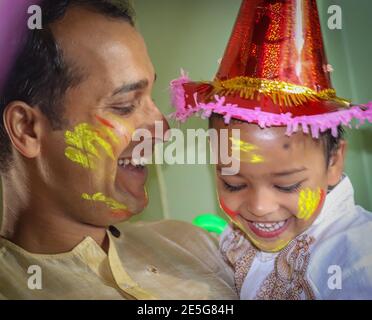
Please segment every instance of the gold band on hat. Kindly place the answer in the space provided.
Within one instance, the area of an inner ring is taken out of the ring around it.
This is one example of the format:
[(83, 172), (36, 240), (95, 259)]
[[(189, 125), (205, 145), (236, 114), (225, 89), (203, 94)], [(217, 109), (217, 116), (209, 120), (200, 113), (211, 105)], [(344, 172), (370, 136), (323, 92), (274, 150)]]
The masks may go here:
[(294, 106), (298, 106), (310, 101), (329, 100), (340, 103), (345, 106), (345, 108), (349, 107), (350, 101), (336, 96), (336, 91), (333, 89), (326, 89), (318, 92), (307, 87), (282, 81), (254, 78), (241, 76), (226, 80), (221, 80), (217, 79), (209, 83), (213, 88), (212, 92), (209, 94), (212, 96), (217, 95), (221, 96), (238, 95), (244, 99), (255, 99), (260, 100), (260, 95), (269, 96), (275, 104), (282, 105), (289, 107)]

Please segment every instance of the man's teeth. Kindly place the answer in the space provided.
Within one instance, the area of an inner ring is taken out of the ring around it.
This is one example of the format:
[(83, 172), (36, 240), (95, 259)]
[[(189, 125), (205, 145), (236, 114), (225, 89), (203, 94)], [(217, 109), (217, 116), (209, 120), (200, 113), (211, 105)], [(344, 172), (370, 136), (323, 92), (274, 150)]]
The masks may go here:
[(139, 167), (143, 167), (144, 166), (148, 163), (147, 159), (143, 158), (139, 159), (119, 159), (118, 162), (118, 166), (124, 167), (130, 164), (133, 166)]
[(283, 221), (271, 223), (263, 223), (253, 222), (251, 223), (255, 226), (254, 227), (262, 231), (267, 232), (272, 232), (278, 230), (284, 226), (286, 222), (286, 220)]

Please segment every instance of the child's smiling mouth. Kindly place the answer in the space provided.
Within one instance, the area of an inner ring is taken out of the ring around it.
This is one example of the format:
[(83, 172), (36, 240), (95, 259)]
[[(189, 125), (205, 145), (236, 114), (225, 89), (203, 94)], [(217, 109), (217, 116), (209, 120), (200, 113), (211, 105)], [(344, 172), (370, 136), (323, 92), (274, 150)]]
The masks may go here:
[(292, 218), (288, 218), (285, 220), (278, 221), (272, 222), (260, 222), (250, 221), (246, 219), (240, 215), (240, 216), (248, 226), (251, 231), (258, 236), (262, 238), (274, 238), (280, 236), (288, 227), (290, 223), (291, 219)]

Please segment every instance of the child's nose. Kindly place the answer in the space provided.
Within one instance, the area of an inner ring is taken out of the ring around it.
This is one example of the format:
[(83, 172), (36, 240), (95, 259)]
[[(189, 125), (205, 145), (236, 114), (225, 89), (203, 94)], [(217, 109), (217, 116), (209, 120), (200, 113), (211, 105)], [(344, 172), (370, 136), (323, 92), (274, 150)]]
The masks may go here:
[(246, 210), (252, 215), (258, 217), (263, 217), (275, 213), (278, 209), (278, 205), (276, 201), (274, 196), (268, 191), (264, 189), (260, 190), (252, 190), (251, 193), (247, 199), (246, 206)]

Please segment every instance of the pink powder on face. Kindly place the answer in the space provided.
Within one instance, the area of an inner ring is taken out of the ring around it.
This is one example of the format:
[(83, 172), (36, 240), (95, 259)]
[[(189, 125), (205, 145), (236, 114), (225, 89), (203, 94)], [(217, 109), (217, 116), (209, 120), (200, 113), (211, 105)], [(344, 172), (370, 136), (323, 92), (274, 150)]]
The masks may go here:
[(114, 126), (107, 120), (97, 115), (95, 115), (96, 119), (102, 124), (112, 129), (114, 129)]
[(326, 192), (322, 189), (321, 188), (320, 194), (320, 198), (319, 203), (315, 211), (316, 212), (318, 211), (324, 202), (326, 196)]
[(235, 218), (238, 214), (238, 212), (236, 212), (228, 208), (224, 202), (222, 198), (219, 199), (221, 209), (229, 216), (232, 218)]

